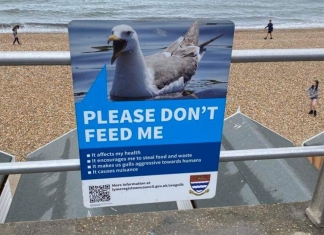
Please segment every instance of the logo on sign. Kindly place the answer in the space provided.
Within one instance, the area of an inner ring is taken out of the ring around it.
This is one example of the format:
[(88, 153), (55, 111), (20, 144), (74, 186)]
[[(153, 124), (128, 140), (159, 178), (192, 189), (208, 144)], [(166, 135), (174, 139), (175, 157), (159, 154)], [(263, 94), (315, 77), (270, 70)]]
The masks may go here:
[(208, 187), (210, 180), (210, 174), (205, 174), (207, 175), (191, 175), (190, 178), (190, 182), (191, 188), (194, 190), (189, 190), (189, 193), (198, 196), (200, 196), (204, 194), (209, 192), (209, 189), (206, 188)]

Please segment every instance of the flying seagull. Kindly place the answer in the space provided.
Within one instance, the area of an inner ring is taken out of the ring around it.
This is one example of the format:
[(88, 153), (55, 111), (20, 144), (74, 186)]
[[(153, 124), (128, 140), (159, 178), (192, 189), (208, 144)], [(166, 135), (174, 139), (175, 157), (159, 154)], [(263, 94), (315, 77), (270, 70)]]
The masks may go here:
[(109, 94), (113, 97), (132, 98), (139, 98), (152, 97), (180, 91), (184, 90), (185, 86), (197, 70), (198, 63), (204, 54), (204, 47), (225, 34), (222, 34), (198, 46), (199, 30), (199, 26), (198, 22), (194, 22), (185, 35), (179, 38), (165, 49), (158, 53), (144, 57), (142, 52), (136, 31), (131, 27), (127, 25), (121, 25), (115, 26), (112, 30), (112, 34), (108, 39), (108, 44), (113, 40), (113, 55), (111, 59), (111, 65), (116, 61), (116, 66), (112, 88)]

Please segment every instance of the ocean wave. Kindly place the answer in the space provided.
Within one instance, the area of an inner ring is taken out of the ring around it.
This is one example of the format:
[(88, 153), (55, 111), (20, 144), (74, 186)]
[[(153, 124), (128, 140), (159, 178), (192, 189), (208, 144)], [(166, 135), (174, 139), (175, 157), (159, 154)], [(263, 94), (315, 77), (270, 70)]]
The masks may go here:
[(26, 10), (20, 10), (22, 9), (18, 8), (14, 7), (16, 8), (1, 9), (0, 12), (0, 14), (10, 14), (8, 15), (13, 14), (17, 14), (21, 12), (23, 12)]
[[(68, 24), (60, 24), (62, 23), (57, 24), (35, 23), (26, 23), (22, 24), (16, 23), (14, 24), (0, 24), (0, 33), (12, 33), (12, 27), (17, 24), (21, 25), (19, 33), (68, 33)], [(299, 22), (295, 21), (297, 22), (287, 24), (282, 22), (282, 24), (278, 23), (274, 25), (275, 30), (278, 29), (296, 29), (319, 28), (323, 28), (323, 23), (318, 22), (311, 23)], [(263, 30), (265, 26), (260, 24), (258, 25), (235, 25), (235, 29), (247, 30), (251, 29), (252, 30)], [(170, 20), (166, 18), (156, 17), (150, 17), (148, 18), (144, 18), (136, 19), (136, 21), (150, 21), (154, 20), (165, 21)], [(179, 17), (174, 20), (189, 20), (192, 18)], [(207, 20), (202, 18), (197, 20)]]
[(52, 33), (50, 32), (57, 33), (64, 33), (68, 32), (68, 24), (60, 24), (62, 23), (56, 24), (36, 23), (17, 23), (13, 24), (0, 24), (0, 33), (11, 33), (12, 27), (17, 24), (20, 25), (20, 29), (19, 32), (22, 33), (38, 33), (45, 32)]
[(14, 2), (6, 0), (1, 4), (0, 15), (0, 33), (8, 33), (15, 24), (23, 25), (20, 32), (67, 32), (67, 25), (70, 21), (75, 19), (104, 20), (138, 20), (142, 21), (159, 20), (190, 20), (209, 19), (230, 20), (234, 22), (237, 29), (261, 29), (265, 27), (269, 19), (273, 19), (274, 29), (301, 28), (322, 28), (324, 24), (324, 18), (322, 13), (324, 10), (324, 2), (321, 0), (314, 0), (306, 1), (298, 0), (299, 4), (292, 4), (288, 1), (277, 0), (273, 0), (269, 2), (263, 2), (255, 0), (247, 1), (236, 0), (228, 1), (218, 0), (210, 1), (204, 0), (198, 1), (188, 0), (184, 2), (176, 2), (172, 0), (157, 1), (153, 0), (140, 0), (136, 1), (128, 0), (120, 0), (118, 4), (97, 0), (87, 0), (82, 2), (73, 0), (68, 1), (64, 0), (58, 0), (54, 3), (45, 1), (31, 1), (19, 0)]
[[(274, 27), (274, 33), (276, 29), (308, 29), (319, 28), (323, 28), (324, 23), (309, 23), (299, 22), (301, 23), (295, 22), (297, 23), (284, 24), (286, 23), (280, 24), (275, 24)], [(262, 26), (236, 26), (235, 29), (249, 29), (256, 30), (254, 29), (262, 30), (265, 28)]]

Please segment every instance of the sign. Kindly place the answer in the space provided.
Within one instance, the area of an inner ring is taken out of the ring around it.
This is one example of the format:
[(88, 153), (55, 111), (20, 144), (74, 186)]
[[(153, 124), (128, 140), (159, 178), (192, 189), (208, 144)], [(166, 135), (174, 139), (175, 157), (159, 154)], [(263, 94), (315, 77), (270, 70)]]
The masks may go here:
[(214, 197), (216, 192), (217, 175), (226, 99), (234, 29), (234, 24), (229, 21), (103, 21), (88, 21), (78, 20), (69, 23), (69, 35), (80, 161), (84, 204), (87, 208), (170, 201), (206, 199)]

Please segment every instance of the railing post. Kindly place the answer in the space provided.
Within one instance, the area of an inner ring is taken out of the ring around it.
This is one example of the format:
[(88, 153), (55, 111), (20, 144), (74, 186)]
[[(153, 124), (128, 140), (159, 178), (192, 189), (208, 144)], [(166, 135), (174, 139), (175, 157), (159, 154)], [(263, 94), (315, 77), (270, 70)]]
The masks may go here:
[(306, 213), (308, 217), (316, 227), (324, 227), (324, 163), (321, 168), (321, 170), (315, 190), (311, 201), (309, 206), (306, 210)]

